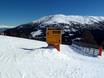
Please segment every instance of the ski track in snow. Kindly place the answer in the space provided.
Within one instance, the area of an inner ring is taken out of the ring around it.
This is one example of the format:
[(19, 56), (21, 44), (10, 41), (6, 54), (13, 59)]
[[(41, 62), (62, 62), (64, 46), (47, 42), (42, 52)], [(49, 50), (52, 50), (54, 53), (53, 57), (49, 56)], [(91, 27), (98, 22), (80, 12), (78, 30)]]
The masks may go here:
[(56, 49), (52, 48), (47, 48), (47, 43), (39, 41), (25, 39), (9, 37), (5, 36), (0, 36), (0, 78), (103, 78), (104, 76), (104, 57), (90, 57), (81, 55), (76, 52), (69, 46), (65, 45), (61, 45), (61, 52), (58, 52)]

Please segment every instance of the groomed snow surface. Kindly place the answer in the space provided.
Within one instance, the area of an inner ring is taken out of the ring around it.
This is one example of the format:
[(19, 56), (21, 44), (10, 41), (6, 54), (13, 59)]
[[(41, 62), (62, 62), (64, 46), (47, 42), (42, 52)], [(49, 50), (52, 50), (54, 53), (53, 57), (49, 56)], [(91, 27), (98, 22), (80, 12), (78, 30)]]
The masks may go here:
[(0, 36), (0, 78), (104, 78), (104, 57), (90, 57), (81, 55), (74, 51), (71, 47), (72, 46), (65, 45), (61, 45), (61, 52), (59, 52), (55, 49), (53, 48), (49, 48), (47, 47), (47, 43), (38, 41), (25, 39), (12, 37), (2, 36)]

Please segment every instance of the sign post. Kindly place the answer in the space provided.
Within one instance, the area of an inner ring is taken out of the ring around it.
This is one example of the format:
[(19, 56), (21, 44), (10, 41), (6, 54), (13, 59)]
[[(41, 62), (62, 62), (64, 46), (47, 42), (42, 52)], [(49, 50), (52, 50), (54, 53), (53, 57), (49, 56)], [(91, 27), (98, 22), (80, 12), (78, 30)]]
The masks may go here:
[(61, 39), (62, 35), (62, 31), (60, 29), (49, 27), (48, 29), (47, 27), (46, 34), (46, 40), (48, 44), (48, 46), (53, 46), (54, 47), (59, 51), (60, 51), (60, 47), (61, 41), (62, 37)]

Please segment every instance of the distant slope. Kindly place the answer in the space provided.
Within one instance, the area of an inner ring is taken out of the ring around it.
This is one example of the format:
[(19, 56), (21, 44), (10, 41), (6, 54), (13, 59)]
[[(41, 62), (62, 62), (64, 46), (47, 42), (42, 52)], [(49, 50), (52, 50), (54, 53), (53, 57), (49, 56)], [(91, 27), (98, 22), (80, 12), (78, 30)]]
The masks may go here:
[(72, 49), (68, 46), (64, 45), (61, 45), (61, 51), (59, 54), (56, 50), (56, 49), (51, 48), (47, 48), (47, 44), (44, 42), (19, 38), (3, 36), (0, 36), (0, 78), (103, 78), (104, 76), (104, 57), (98, 57), (96, 58), (84, 56), (77, 53)]

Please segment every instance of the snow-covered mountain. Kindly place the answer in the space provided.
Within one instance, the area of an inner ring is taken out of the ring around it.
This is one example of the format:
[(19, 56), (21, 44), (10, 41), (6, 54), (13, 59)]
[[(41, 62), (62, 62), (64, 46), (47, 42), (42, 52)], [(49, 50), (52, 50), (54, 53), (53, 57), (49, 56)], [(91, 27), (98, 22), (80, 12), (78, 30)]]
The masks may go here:
[(85, 56), (78, 54), (76, 50), (72, 49), (72, 47), (70, 46), (65, 45), (61, 45), (61, 50), (59, 53), (56, 49), (47, 47), (47, 43), (39, 41), (26, 39), (18, 38), (14, 37), (0, 36), (0, 78), (103, 78), (104, 76), (104, 56), (100, 57), (91, 57)]
[(8, 29), (10, 29), (16, 27), (16, 26), (5, 25), (3, 24), (1, 25), (0, 26), (0, 32), (2, 32)]
[[(46, 16), (37, 20), (30, 22), (32, 23), (23, 24), (19, 26), (15, 27), (17, 28), (10, 29), (6, 31), (5, 32), (6, 35), (13, 36), (28, 38), (33, 38), (40, 40), (45, 40), (45, 35), (46, 31), (45, 31), (47, 27), (57, 27), (62, 29), (63, 31), (63, 41), (64, 43), (68, 43), (69, 41), (69, 45), (71, 40), (82, 36), (82, 34), (86, 31), (90, 31), (95, 34), (100, 34), (97, 37), (97, 38), (99, 41), (103, 41), (104, 39), (104, 37), (100, 37), (103, 35), (104, 35), (104, 17), (102, 16), (80, 16), (68, 15), (70, 16), (66, 15), (58, 14), (59, 15), (54, 15)], [(37, 38), (36, 36), (34, 37), (34, 34), (36, 34), (36, 33), (32, 34), (34, 32), (39, 32), (37, 31), (41, 31), (41, 35), (40, 33)]]
[(54, 15), (46, 16), (40, 19), (33, 21), (33, 23), (37, 23), (38, 21), (38, 23), (49, 24), (55, 24), (59, 23), (72, 24), (72, 21), (74, 23), (87, 24), (92, 24), (96, 22), (103, 21), (104, 21), (104, 17), (102, 16), (82, 16), (74, 15), (76, 16), (72, 15), (67, 15), (57, 14), (59, 15)]
[(12, 28), (17, 26), (6, 25), (2, 24), (1, 26), (0, 24), (0, 28)]

